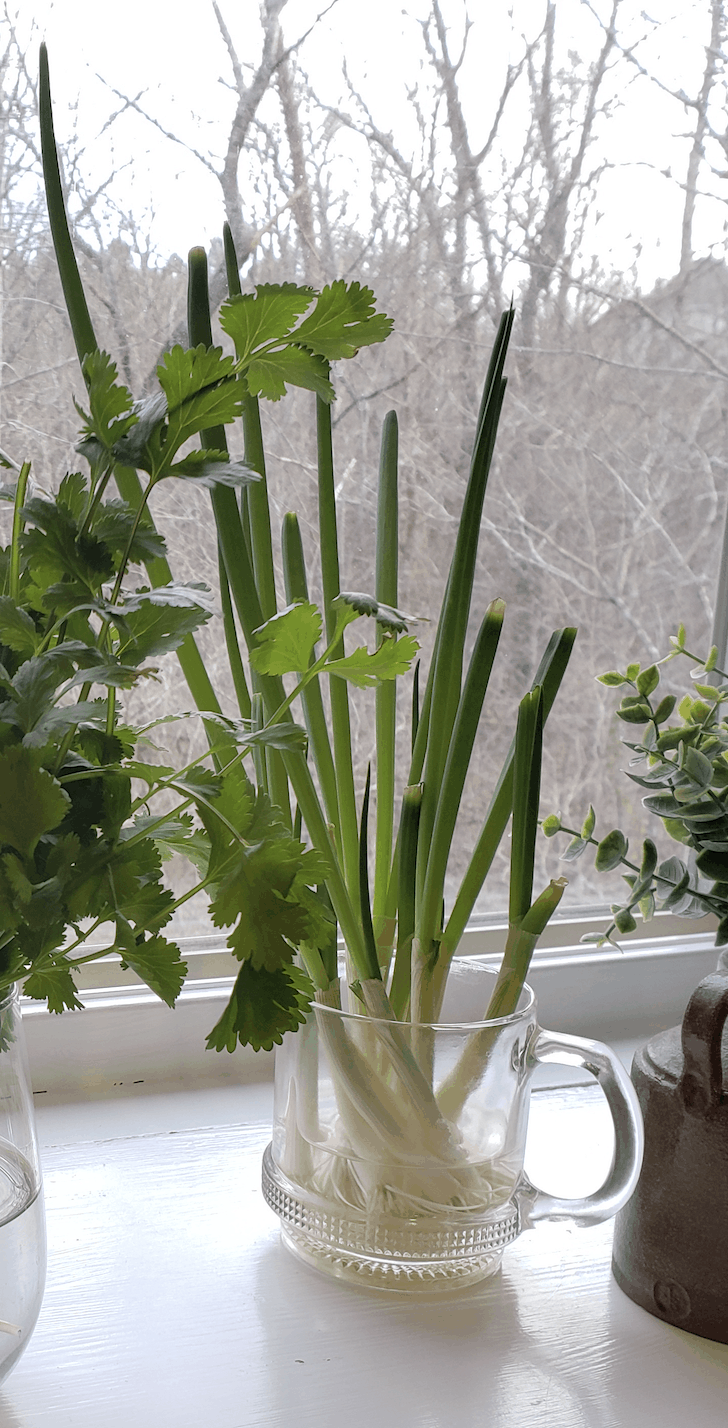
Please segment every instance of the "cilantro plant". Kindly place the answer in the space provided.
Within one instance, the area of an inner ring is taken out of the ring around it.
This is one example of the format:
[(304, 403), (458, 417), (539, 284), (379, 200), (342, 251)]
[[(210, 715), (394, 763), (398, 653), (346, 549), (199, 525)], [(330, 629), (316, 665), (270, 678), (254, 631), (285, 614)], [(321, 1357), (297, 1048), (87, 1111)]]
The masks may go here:
[[(425, 1027), (439, 1018), (450, 964), (506, 829), (511, 826), (509, 927), (492, 1002), (472, 1015), (504, 1016), (516, 1007), (536, 941), (559, 902), (566, 881), (559, 877), (533, 896), (543, 729), (570, 656), (575, 630), (555, 630), (519, 706), (513, 738), (453, 907), (444, 905), (445, 876), (478, 727), (503, 627), (504, 603), (496, 598), (481, 614), (472, 653), (466, 651), (483, 504), (506, 384), (504, 369), (514, 314), (503, 314), (485, 381), (459, 525), (427, 680), (409, 674), (418, 646), (398, 605), (398, 433), (394, 412), (384, 422), (371, 586), (364, 594), (341, 590), (331, 419), (331, 364), (387, 337), (392, 321), (375, 310), (373, 294), (357, 283), (335, 282), (320, 292), (288, 283), (242, 292), (231, 235), (224, 233), (229, 293), (219, 317), (236, 355), (224, 357), (212, 341), (205, 254), (190, 253), (188, 311), (190, 352), (168, 354), (159, 372), (163, 393), (138, 407), (138, 422), (123, 430), (125, 405), (106, 441), (104, 472), (112, 465), (121, 496), (144, 503), (156, 480), (168, 474), (209, 481), (221, 560), (221, 597), (226, 641), (239, 718), (227, 722), (231, 748), (221, 756), (215, 797), (192, 795), (206, 838), (205, 882), (212, 894), (210, 914), (240, 965), (229, 1004), (207, 1042), (211, 1048), (270, 1047), (303, 1022), (312, 999), (340, 1006), (337, 931), (346, 948), (346, 978), (363, 1014), (375, 1017), (382, 1043), (380, 1065), (365, 1068), (348, 1034), (330, 1048), (341, 1094), (366, 1111), (364, 1120), (386, 1140), (393, 1072), (405, 1102), (398, 1119), (409, 1127), (406, 1154), (437, 1143), (448, 1164), (461, 1153), (437, 1101), (424, 1040), (412, 1039), (401, 1023)], [(297, 516), (288, 512), (281, 528), (284, 592), (277, 589), (259, 398), (278, 401), (290, 385), (307, 388), (315, 401), (321, 610), (310, 599), (308, 572)], [(45, 56), (41, 68), (41, 132), (51, 228), (76, 346), (87, 383), (107, 364), (97, 347), (70, 240), (54, 141)], [(355, 785), (347, 685), (371, 688), (376, 735), (374, 856), (369, 858), (370, 772), (362, 788)], [(195, 372), (200, 376), (201, 452), (182, 460), (168, 447)], [(410, 676), (412, 720), (410, 766), (398, 771), (395, 759), (397, 685)], [(204, 720), (220, 706), (198, 656), (180, 644), (179, 658)], [(239, 489), (227, 452), (224, 424), (235, 415), (227, 398), (240, 404), (246, 470), (259, 476)], [(375, 626), (372, 644), (347, 645), (350, 625), (367, 617)], [(169, 577), (166, 568), (147, 564), (153, 585)], [(240, 769), (250, 749), (253, 781)], [(473, 1075), (473, 1050), (461, 1076)], [(154, 425), (166, 402), (162, 429)]]
[[(232, 783), (251, 789), (240, 768), (241, 751), (276, 735), (231, 726), (212, 711), (208, 716), (213, 767), (173, 768), (145, 762), (137, 754), (144, 730), (123, 723), (118, 693), (155, 674), (154, 659), (176, 649), (211, 616), (210, 592), (200, 585), (168, 583), (154, 588), (130, 577), (140, 562), (159, 562), (165, 555), (164, 541), (145, 519), (148, 497), (158, 481), (170, 477), (241, 487), (257, 476), (246, 467), (203, 449), (180, 455), (180, 447), (213, 423), (233, 420), (240, 410), (241, 390), (225, 359), (175, 348), (159, 367), (161, 393), (152, 400), (135, 404), (106, 354), (90, 353), (84, 364), (88, 398), (79, 445), (90, 471), (66, 474), (55, 497), (29, 491), (30, 467), (25, 464), (1, 494), (13, 503), (11, 544), (0, 553), (0, 991), (18, 980), (32, 997), (47, 998), (52, 1011), (78, 1006), (73, 972), (82, 963), (105, 954), (107, 947), (91, 949), (110, 923), (122, 960), (168, 1003), (174, 1003), (186, 971), (177, 946), (161, 934), (177, 904), (162, 878), (162, 853), (177, 848), (188, 853), (208, 877), (210, 845), (188, 810), (227, 794)], [(117, 497), (103, 499), (113, 470), (132, 455), (147, 482), (136, 507)], [(154, 813), (161, 793), (182, 795), (176, 810)]]
[[(648, 922), (657, 908), (693, 918), (712, 913), (717, 917), (716, 947), (728, 944), (728, 722), (723, 711), (728, 698), (728, 674), (717, 668), (717, 650), (714, 646), (704, 658), (687, 649), (685, 628), (681, 625), (670, 652), (659, 662), (642, 669), (638, 663), (598, 676), (602, 685), (626, 690), (615, 715), (633, 731), (633, 738), (622, 741), (632, 754), (627, 776), (645, 790), (644, 807), (661, 820), (664, 830), (682, 849), (661, 860), (653, 839), (644, 839), (638, 862), (629, 857), (629, 839), (619, 827), (599, 839), (594, 836), (596, 816), (591, 806), (580, 830), (569, 829), (555, 813), (543, 820), (543, 832), (550, 837), (562, 832), (572, 835), (562, 857), (571, 861), (594, 847), (596, 870), (607, 872), (623, 866), (628, 892), (623, 901), (612, 905), (612, 921), (604, 931), (584, 938), (602, 945), (636, 929), (638, 916)], [(695, 667), (690, 673), (692, 688), (681, 697), (661, 691), (661, 667), (678, 657), (688, 658)], [(633, 740), (639, 728), (645, 730), (638, 743)], [(671, 722), (674, 712), (680, 721)]]

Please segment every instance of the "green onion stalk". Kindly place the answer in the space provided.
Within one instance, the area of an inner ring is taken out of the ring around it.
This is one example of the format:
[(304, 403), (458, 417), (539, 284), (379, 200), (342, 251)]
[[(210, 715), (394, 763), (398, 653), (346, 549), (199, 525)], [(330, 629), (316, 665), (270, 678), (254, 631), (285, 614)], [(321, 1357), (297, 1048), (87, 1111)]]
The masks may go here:
[[(554, 630), (519, 706), (513, 737), (457, 895), (448, 910), (444, 889), (462, 798), (504, 626), (505, 603), (496, 597), (480, 614), (472, 610), (482, 511), (506, 389), (505, 365), (515, 312), (502, 314), (485, 378), (459, 523), (427, 677), (420, 674), (417, 643), (398, 604), (398, 423), (393, 411), (383, 425), (370, 591), (354, 594), (342, 588), (332, 427), (331, 365), (387, 338), (392, 326), (362, 285), (337, 281), (319, 291), (285, 282), (243, 293), (229, 228), (223, 233), (229, 292), (219, 317), (236, 355), (227, 358), (213, 343), (204, 250), (189, 253), (188, 362), (207, 363), (206, 402), (233, 381), (239, 409), (207, 423), (200, 440), (212, 460), (228, 460), (227, 428), (239, 420), (249, 483), (210, 483), (218, 543), (224, 632), (239, 716), (271, 739), (267, 750), (254, 749), (251, 783), (257, 813), (248, 823), (233, 800), (197, 808), (211, 844), (211, 914), (241, 964), (229, 1006), (207, 1042), (217, 1048), (272, 1046), (309, 1019), (310, 1004), (341, 1008), (337, 931), (346, 947), (346, 981), (361, 1022), (320, 1016), (318, 1029), (335, 1072), (342, 1137), (354, 1157), (388, 1166), (389, 1190), (422, 1207), (487, 1198), (488, 1188), (465, 1162), (455, 1122), (458, 1109), (488, 1060), (489, 1035), (474, 1035), (444, 1086), (434, 1083), (432, 1030), (441, 1015), (448, 971), (507, 828), (511, 829), (509, 912), (503, 959), (490, 1004), (478, 1010), (484, 1020), (506, 1017), (517, 1008), (534, 948), (564, 890), (560, 877), (534, 896), (534, 863), (544, 727), (561, 684), (575, 638), (573, 627)], [(321, 610), (310, 599), (311, 584), (297, 514), (286, 513), (281, 530), (282, 591), (276, 573), (260, 400), (279, 399), (291, 385), (312, 392), (318, 468), (318, 582), (323, 593)], [(46, 60), (41, 69), (41, 127), (51, 230), (79, 358), (85, 362), (96, 345), (67, 224), (53, 131)], [(372, 689), (376, 749), (371, 869), (369, 815), (371, 774), (360, 788), (352, 754), (349, 685)], [(193, 698), (203, 715), (222, 706), (191, 638), (178, 652)], [(396, 756), (399, 690), (408, 677), (413, 680), (411, 750), (406, 770)], [(315, 1092), (309, 1031), (302, 1033), (300, 1096), (313, 1108)], [(129, 444), (119, 452), (114, 476), (123, 495), (138, 488)], [(367, 617), (374, 627), (373, 647), (351, 644), (350, 626)], [(156, 560), (147, 566), (153, 586), (172, 578), (167, 564)], [(242, 862), (230, 853), (230, 825), (244, 844)], [(273, 908), (282, 930), (277, 940), (269, 931)], [(366, 1193), (372, 1199), (382, 1190), (375, 1173)], [(470, 654), (468, 634), (474, 617), (478, 628)], [(346, 1156), (333, 1158), (346, 1181)], [(313, 1163), (302, 1142), (299, 1163)], [(293, 734), (304, 727), (305, 747)]]

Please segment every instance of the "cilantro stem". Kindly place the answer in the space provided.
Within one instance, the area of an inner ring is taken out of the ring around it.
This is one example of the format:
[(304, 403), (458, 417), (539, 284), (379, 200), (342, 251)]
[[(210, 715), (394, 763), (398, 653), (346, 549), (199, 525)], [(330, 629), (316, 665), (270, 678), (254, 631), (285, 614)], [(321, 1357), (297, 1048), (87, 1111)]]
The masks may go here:
[[(328, 820), (334, 830), (337, 855), (342, 862), (343, 856), (336, 776), (319, 679), (316, 677), (301, 695), (311, 751), (318, 775)], [(281, 537), (286, 600), (290, 603), (309, 600), (308, 582), (299, 522), (295, 513), (287, 512), (283, 519)]]
[(83, 537), (88, 531), (95, 512), (113, 474), (114, 470), (114, 463), (111, 459), (105, 471), (98, 481), (94, 490), (89, 492), (89, 498), (83, 520), (79, 530), (79, 538)]
[(95, 921), (85, 932), (81, 933), (77, 931), (76, 941), (72, 943), (66, 948), (62, 949), (65, 955), (75, 950), (75, 948), (81, 945), (101, 926), (110, 919), (106, 916), (100, 916)]
[(138, 505), (114, 586), (112, 591), (110, 603), (116, 606), (122, 587), (123, 581), (130, 558), (131, 552), (138, 528), (146, 508), (151, 491), (157, 483), (158, 477), (151, 476), (148, 484), (142, 495), (141, 501)]
[[(53, 770), (54, 776), (57, 776), (62, 767), (76, 733), (78, 725), (74, 724), (69, 727), (60, 744), (58, 753)], [(87, 681), (82, 686), (77, 703), (81, 703), (85, 702), (92, 687), (93, 681)]]

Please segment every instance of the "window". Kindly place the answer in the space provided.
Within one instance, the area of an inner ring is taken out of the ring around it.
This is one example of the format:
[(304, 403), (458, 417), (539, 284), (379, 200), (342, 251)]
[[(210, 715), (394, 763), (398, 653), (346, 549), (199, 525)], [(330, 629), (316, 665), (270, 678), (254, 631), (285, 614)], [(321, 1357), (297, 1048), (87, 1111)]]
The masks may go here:
[[(725, 506), (726, 279), (720, 170), (712, 125), (724, 98), (723, 60), (709, 29), (720, 7), (695, 2), (677, 19), (651, 21), (629, 0), (573, 15), (523, 4), (465, 25), (459, 4), (427, 0), (410, 19), (382, 10), (391, 45), (378, 50), (371, 79), (358, 69), (367, 35), (328, 13), (297, 46), (314, 16), (304, 4), (288, 0), (264, 13), (256, 43), (221, 16), (193, 51), (184, 27), (167, 28), (165, 5), (143, 13), (148, 45), (100, 49), (93, 6), (83, 7), (86, 44), (70, 51), (52, 10), (47, 15), (52, 79), (79, 259), (97, 331), (135, 395), (153, 390), (159, 351), (185, 337), (185, 266), (178, 249), (201, 238), (208, 244), (213, 289), (223, 291), (222, 219), (230, 222), (246, 285), (293, 280), (317, 286), (338, 277), (370, 284), (397, 327), (390, 341), (338, 366), (334, 442), (343, 570), (348, 588), (369, 590), (381, 420), (394, 407), (400, 422), (400, 607), (416, 616), (425, 666), (453, 541), (482, 381), (498, 315), (514, 297), (518, 318), (508, 367), (509, 385), (486, 504), (472, 624), (495, 594), (507, 602), (506, 628), (467, 789), (451, 888), (457, 886), (510, 738), (515, 708), (553, 627), (579, 625), (577, 648), (546, 731), (542, 807), (578, 830), (593, 802), (600, 836), (617, 823), (639, 841), (656, 823), (643, 818), (640, 792), (625, 778), (612, 692), (595, 684), (595, 674), (662, 658), (680, 620), (701, 653), (710, 645)], [(2, 446), (16, 463), (28, 458), (39, 487), (53, 487), (76, 458), (78, 374), (50, 249), (36, 161), (35, 31), (7, 14), (0, 24), (7, 85), (2, 114), (3, 349)], [(276, 522), (290, 507), (299, 510), (315, 599), (315, 436), (310, 393), (297, 391), (263, 413), (270, 498)], [(154, 518), (167, 537), (175, 576), (218, 586), (217, 545), (206, 494), (171, 483), (154, 497)], [(127, 703), (129, 718), (148, 719), (191, 707), (179, 665), (171, 656)], [(567, 914), (620, 897), (618, 873), (609, 885), (585, 858), (568, 866)], [(187, 718), (153, 732), (159, 759), (191, 757), (205, 745), (199, 719)], [(235, 707), (218, 618), (200, 633), (200, 650), (224, 705)], [(371, 701), (366, 690), (350, 700), (359, 786), (373, 747)], [(507, 851), (504, 846), (476, 911), (495, 918), (506, 901)], [(137, 99), (147, 55), (169, 59), (159, 90)], [(539, 880), (562, 873), (560, 838), (539, 844)], [(179, 930), (206, 936), (197, 902)], [(180, 97), (192, 88), (205, 114), (202, 127)], [(200, 969), (220, 950), (215, 938), (192, 955)], [(99, 964), (94, 986), (117, 979), (114, 962)], [(410, 717), (402, 702), (398, 717), (404, 762)], [(696, 96), (686, 129), (682, 90)], [(148, 29), (165, 25), (161, 49)], [(672, 937), (665, 920), (647, 930)]]

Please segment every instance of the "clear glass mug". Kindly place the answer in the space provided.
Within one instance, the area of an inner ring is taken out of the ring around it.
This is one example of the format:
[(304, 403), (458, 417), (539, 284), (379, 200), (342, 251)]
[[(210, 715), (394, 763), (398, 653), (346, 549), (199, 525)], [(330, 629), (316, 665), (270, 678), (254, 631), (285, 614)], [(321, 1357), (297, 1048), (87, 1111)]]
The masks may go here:
[(38, 1317), (45, 1284), (46, 1256), (45, 1216), (32, 1094), (18, 992), (14, 990), (0, 997), (0, 1383), (6, 1378), (25, 1349)]
[[(640, 1110), (631, 1082), (612, 1050), (600, 1043), (544, 1031), (537, 1025), (535, 993), (526, 985), (516, 1013), (490, 1022), (468, 1018), (488, 1004), (494, 976), (478, 959), (464, 958), (454, 962), (440, 1022), (428, 1027), (382, 1021), (317, 1003), (299, 1032), (287, 1034), (276, 1054), (273, 1138), (263, 1157), (263, 1191), (268, 1204), (280, 1218), (283, 1241), (299, 1258), (337, 1277), (376, 1288), (411, 1291), (451, 1290), (487, 1277), (498, 1269), (504, 1249), (525, 1229), (542, 1219), (567, 1219), (584, 1226), (613, 1217), (634, 1191), (641, 1165), (643, 1140)], [(612, 1166), (604, 1184), (593, 1194), (579, 1200), (550, 1196), (531, 1184), (523, 1170), (532, 1076), (538, 1064), (553, 1061), (586, 1068), (599, 1081), (612, 1113), (616, 1143)], [(342, 1006), (348, 991), (342, 978)]]

